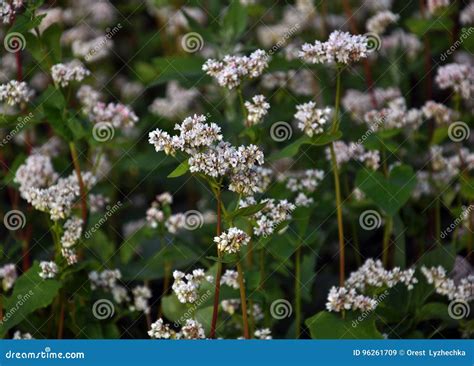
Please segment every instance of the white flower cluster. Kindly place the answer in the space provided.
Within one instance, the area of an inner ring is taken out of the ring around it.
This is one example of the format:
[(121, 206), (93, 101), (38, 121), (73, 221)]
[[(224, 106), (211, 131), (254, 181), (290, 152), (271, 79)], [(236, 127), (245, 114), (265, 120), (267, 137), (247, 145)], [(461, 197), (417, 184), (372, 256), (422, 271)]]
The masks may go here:
[(28, 340), (34, 339), (30, 333), (26, 332), (27, 333), (22, 333), (18, 330), (16, 331), (15, 331), (12, 339), (21, 340), (19, 339)]
[(299, 55), (300, 58), (307, 62), (312, 64), (319, 63), (330, 63), (347, 64), (358, 61), (363, 58), (366, 58), (368, 54), (368, 41), (366, 36), (362, 35), (352, 35), (347, 32), (335, 31), (330, 34), (328, 41), (324, 42), (316, 41), (312, 44), (307, 43), (303, 45)]
[(245, 124), (248, 127), (261, 123), (264, 117), (268, 112), (270, 105), (266, 100), (265, 96), (261, 95), (255, 95), (252, 99), (252, 101), (245, 101), (245, 106), (248, 112)]
[(16, 80), (12, 80), (7, 83), (0, 85), (0, 101), (6, 103), (7, 105), (14, 106), (19, 104), (28, 102), (33, 95), (33, 91), (29, 88), (26, 82), (21, 82)]
[(73, 81), (81, 82), (85, 77), (90, 76), (90, 71), (78, 60), (74, 60), (65, 64), (61, 63), (53, 65), (51, 68), (51, 75), (53, 80), (55, 84), (62, 87), (66, 87)]
[(48, 279), (53, 278), (57, 275), (58, 271), (58, 267), (56, 263), (52, 261), (43, 261), (39, 264), (41, 270), (39, 274), (40, 277), (44, 279)]
[(195, 269), (192, 273), (186, 274), (180, 271), (175, 270), (173, 273), (174, 282), (172, 286), (172, 289), (175, 293), (178, 299), (182, 303), (193, 303), (197, 301), (199, 297), (199, 290), (203, 282), (204, 281), (213, 282), (213, 276), (206, 276), (203, 269)]
[[(373, 170), (377, 170), (380, 165), (380, 155), (379, 151), (375, 150), (366, 150), (362, 144), (351, 142), (348, 144), (342, 141), (334, 141), (334, 148), (336, 159), (337, 164), (339, 166), (351, 160), (355, 160), (365, 164), (369, 168)], [(325, 149), (326, 155), (328, 161), (331, 161), (331, 154), (329, 148)]]
[(149, 107), (151, 113), (170, 119), (176, 119), (181, 117), (188, 112), (198, 95), (197, 89), (193, 88), (189, 89), (181, 88), (179, 84), (175, 81), (170, 81), (167, 86), (166, 91), (166, 98), (156, 98)]
[(54, 183), (58, 178), (58, 174), (54, 170), (50, 156), (35, 154), (31, 154), (17, 170), (15, 175), (14, 182), (19, 184), (19, 190), (22, 197), (26, 199), (28, 190), (32, 187), (41, 188), (47, 187)]
[(412, 269), (402, 270), (398, 267), (394, 267), (391, 271), (384, 268), (380, 260), (367, 259), (365, 263), (356, 271), (351, 273), (345, 284), (346, 287), (355, 289), (363, 292), (372, 287), (376, 288), (385, 287), (391, 288), (400, 283), (404, 284), (408, 290), (412, 290), (414, 286), (418, 281), (414, 275), (416, 270)]
[(288, 173), (284, 179), (287, 179), (286, 186), (291, 192), (297, 193), (297, 197), (295, 199), (295, 205), (298, 206), (307, 207), (314, 202), (313, 198), (308, 196), (314, 192), (324, 178), (325, 174), (324, 171), (315, 169), (309, 169), (299, 172), (294, 172)]
[(330, 118), (332, 113), (331, 108), (327, 107), (322, 109), (316, 108), (316, 103), (312, 101), (307, 103), (301, 104), (296, 106), (297, 111), (293, 117), (298, 121), (298, 128), (310, 137), (324, 132), (324, 125), (328, 122)]
[(264, 89), (287, 88), (293, 93), (297, 95), (308, 96), (314, 95), (313, 76), (312, 72), (306, 69), (299, 70), (279, 71), (263, 74), (261, 84)]
[(230, 253), (228, 254), (237, 253), (240, 251), (241, 247), (247, 245), (251, 238), (243, 231), (235, 227), (231, 227), (225, 232), (218, 236), (214, 237), (214, 241), (217, 245), (218, 251), (222, 253)]
[(115, 302), (120, 303), (130, 300), (127, 292), (126, 288), (118, 283), (122, 276), (120, 270), (117, 269), (113, 270), (108, 270), (106, 269), (101, 272), (91, 271), (88, 276), (91, 283), (91, 290), (102, 289), (103, 291), (112, 293)]
[(103, 97), (101, 93), (89, 85), (81, 85), (76, 94), (77, 98), (83, 107), (84, 113), (90, 113), (95, 105), (101, 101)]
[(474, 300), (474, 275), (469, 275), (468, 277), (461, 279), (458, 285), (455, 284), (454, 280), (448, 277), (447, 272), (442, 266), (426, 268), (428, 267), (422, 265), (421, 270), (426, 279), (429, 284), (433, 284), (435, 288), (436, 293), (448, 297), (449, 300), (459, 300), (468, 302)]
[(388, 102), (388, 106), (378, 110), (371, 110), (364, 115), (364, 119), (365, 121), (372, 131), (376, 131), (380, 129), (394, 129), (408, 127), (408, 128), (417, 129), (423, 121), (422, 117), (423, 115), (421, 110), (414, 108), (408, 109), (404, 97), (399, 97)]
[(374, 108), (374, 102), (377, 109), (383, 107), (388, 102), (401, 96), (401, 91), (397, 88), (390, 87), (388, 88), (374, 88), (371, 94), (352, 89), (348, 89), (341, 101), (342, 106), (351, 113), (352, 117), (358, 122), (362, 122), (365, 114)]
[(473, 25), (474, 23), (474, 2), (471, 2), (461, 11), (460, 16), (460, 23), (464, 25)]
[(157, 195), (150, 208), (146, 212), (146, 220), (148, 224), (151, 228), (157, 228), (159, 223), (165, 222), (166, 215), (162, 208), (169, 210), (169, 206), (173, 201), (172, 195), (168, 192), (164, 192), (163, 194)]
[(238, 272), (234, 270), (227, 269), (221, 277), (221, 284), (224, 284), (235, 289), (239, 289), (240, 285), (238, 281)]
[(264, 50), (257, 50), (248, 56), (241, 56), (227, 55), (220, 61), (213, 59), (208, 59), (205, 63), (202, 68), (207, 74), (216, 79), (219, 85), (231, 89), (239, 86), (245, 77), (251, 78), (256, 78), (260, 76), (265, 68), (268, 67), (269, 57)]
[(257, 339), (264, 340), (268, 340), (272, 339), (271, 330), (268, 328), (261, 328), (263, 329), (259, 329), (255, 330), (254, 334)]
[(106, 104), (102, 102), (99, 102), (93, 106), (90, 112), (89, 117), (91, 121), (96, 123), (101, 122), (106, 122), (111, 123), (113, 127), (126, 129), (134, 126), (139, 120), (137, 116), (134, 112), (129, 106), (119, 103), (110, 103)]
[(444, 104), (435, 102), (435, 101), (430, 100), (426, 102), (422, 108), (422, 111), (425, 118), (429, 119), (433, 119), (437, 125), (448, 125), (452, 122), (456, 121), (460, 115), (457, 112), (451, 109)]
[(76, 252), (72, 248), (80, 238), (82, 234), (83, 224), (83, 219), (76, 217), (72, 217), (65, 222), (63, 229), (63, 234), (61, 238), (62, 252), (63, 257), (66, 259), (68, 265), (76, 264), (78, 259)]
[[(295, 205), (287, 200), (264, 199), (258, 202), (267, 204), (258, 212), (251, 217), (255, 220), (255, 225), (253, 231), (256, 236), (261, 236), (266, 237), (274, 233), (275, 229), (283, 222), (291, 219), (291, 213), (296, 207)], [(244, 207), (256, 204), (254, 197), (248, 197), (240, 202), (239, 206)]]
[(370, 297), (358, 294), (354, 288), (349, 289), (345, 287), (337, 287), (333, 286), (330, 290), (327, 299), (326, 305), (326, 309), (331, 312), (338, 312), (350, 310), (354, 311), (358, 310), (362, 312), (374, 310), (377, 306), (377, 301)]
[(11, 22), (19, 8), (21, 8), (23, 4), (23, 0), (14, 0), (9, 2), (5, 0), (1, 0), (3, 1), (0, 1), (0, 17), (2, 20), (4, 24), (8, 24)]
[(0, 279), (2, 279), (2, 287), (5, 292), (12, 288), (17, 278), (17, 273), (15, 264), (10, 263), (3, 265), (0, 269)]
[(72, 42), (72, 52), (74, 56), (83, 59), (88, 63), (97, 61), (102, 59), (108, 56), (113, 47), (113, 41), (103, 36), (100, 36), (89, 40), (85, 40), (77, 39)]
[(409, 59), (414, 59), (417, 55), (422, 49), (422, 44), (416, 35), (406, 32), (401, 29), (397, 29), (390, 34), (382, 37), (381, 46), (382, 44), (381, 53), (386, 56), (390, 56), (397, 50), (401, 50), (407, 55)]
[(151, 328), (148, 332), (149, 337), (155, 339), (205, 339), (205, 332), (202, 324), (197, 321), (193, 319), (187, 319), (185, 323), (179, 332), (174, 331), (169, 325), (164, 323), (164, 322), (161, 318), (152, 324), (151, 323)]
[(438, 85), (441, 89), (446, 89), (451, 88), (455, 93), (459, 94), (462, 98), (467, 100), (470, 99), (474, 92), (474, 67), (464, 64), (451, 63), (438, 68), (435, 80)]
[(130, 311), (140, 311), (146, 313), (144, 314), (149, 314), (150, 310), (149, 306), (148, 301), (152, 296), (152, 292), (148, 286), (144, 285), (145, 286), (137, 286), (132, 289), (133, 299), (133, 305), (130, 306)]
[(449, 7), (450, 5), (450, 0), (427, 0), (427, 9), (429, 14), (434, 15), (443, 9)]
[(377, 13), (366, 21), (366, 27), (367, 31), (375, 33), (380, 34), (384, 33), (388, 26), (398, 21), (400, 17), (398, 14), (395, 14), (388, 10), (382, 11)]

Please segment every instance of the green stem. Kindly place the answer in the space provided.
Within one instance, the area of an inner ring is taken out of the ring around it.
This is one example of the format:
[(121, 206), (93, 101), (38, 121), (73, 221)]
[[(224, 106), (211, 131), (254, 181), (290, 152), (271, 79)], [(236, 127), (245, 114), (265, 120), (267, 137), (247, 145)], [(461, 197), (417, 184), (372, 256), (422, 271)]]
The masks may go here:
[(332, 167), (334, 177), (335, 185), (336, 204), (338, 227), (339, 253), (339, 283), (341, 287), (344, 285), (345, 277), (345, 252), (344, 233), (343, 229), (342, 206), (342, 202), (340, 184), (338, 167), (334, 147), (334, 143), (331, 143), (330, 147)]
[(301, 310), (301, 245), (298, 245), (295, 255), (295, 310), (296, 320), (295, 333), (296, 339), (299, 339), (301, 334), (301, 321), (302, 317)]
[(250, 339), (248, 321), (247, 303), (246, 294), (245, 284), (243, 274), (242, 266), (240, 262), (240, 257), (238, 264), (237, 262), (238, 277), (240, 292), (241, 306), (242, 310), (243, 326), (243, 330), (244, 338), (246, 339)]
[(341, 95), (341, 78), (342, 70), (343, 70), (342, 66), (338, 65), (336, 71), (336, 88), (335, 105), (335, 109), (332, 126), (331, 132), (334, 133), (338, 131), (340, 123), (339, 122), (340, 99)]
[(392, 231), (393, 220), (391, 216), (386, 216), (386, 220), (384, 229), (383, 244), (383, 251), (382, 255), (383, 259), (383, 265), (386, 267), (388, 264), (388, 259), (391, 233)]
[[(215, 338), (216, 328), (218, 315), (219, 305), (220, 282), (221, 282), (222, 269), (221, 252), (217, 249), (218, 258), (219, 260), (217, 264), (217, 271), (215, 281), (215, 290), (213, 308), (213, 312), (211, 324), (210, 334), (210, 338)], [(221, 233), (222, 214), (221, 209), (221, 195), (220, 188), (216, 189), (217, 211), (217, 228), (216, 232), (218, 237)]]
[(77, 151), (74, 142), (70, 142), (69, 145), (72, 159), (75, 170), (79, 185), (80, 191), (80, 196), (83, 225), (86, 228), (88, 215), (87, 210), (87, 194), (85, 185), (82, 176)]

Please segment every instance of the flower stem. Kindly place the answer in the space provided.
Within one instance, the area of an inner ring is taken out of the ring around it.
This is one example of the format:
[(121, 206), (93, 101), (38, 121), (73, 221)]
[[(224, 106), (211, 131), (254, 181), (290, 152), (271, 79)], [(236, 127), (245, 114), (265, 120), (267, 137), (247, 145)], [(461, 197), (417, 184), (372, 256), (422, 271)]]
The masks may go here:
[(243, 274), (242, 266), (239, 258), (239, 262), (237, 263), (238, 277), (240, 292), (241, 303), (243, 323), (243, 330), (244, 338), (246, 339), (250, 339), (248, 321), (247, 303), (245, 285)]
[(339, 129), (339, 117), (341, 90), (341, 82), (342, 66), (337, 65), (336, 76), (336, 90), (335, 105), (335, 109), (332, 126), (331, 132), (336, 133)]
[(87, 223), (87, 219), (88, 215), (87, 210), (87, 202), (86, 189), (83, 181), (76, 148), (74, 142), (70, 142), (69, 144), (71, 156), (76, 173), (79, 185), (80, 191), (80, 196), (81, 206), (83, 225), (85, 227)]
[(393, 221), (392, 217), (387, 215), (384, 229), (383, 244), (383, 252), (382, 256), (383, 260), (383, 264), (385, 267), (388, 265), (388, 261), (390, 248), (390, 240), (392, 229)]
[[(210, 334), (210, 338), (215, 338), (215, 335), (217, 322), (219, 306), (219, 301), (220, 285), (222, 272), (222, 268), (221, 255), (217, 248), (218, 254), (218, 258), (219, 260), (217, 264), (217, 271), (215, 281), (215, 290), (213, 308), (213, 312), (211, 324)], [(217, 236), (221, 235), (221, 224), (222, 220), (221, 205), (221, 194), (220, 188), (216, 191), (217, 209)]]
[(301, 311), (301, 245), (298, 245), (295, 254), (295, 312), (296, 320), (295, 335), (296, 339), (299, 339), (301, 334), (301, 318), (302, 320)]

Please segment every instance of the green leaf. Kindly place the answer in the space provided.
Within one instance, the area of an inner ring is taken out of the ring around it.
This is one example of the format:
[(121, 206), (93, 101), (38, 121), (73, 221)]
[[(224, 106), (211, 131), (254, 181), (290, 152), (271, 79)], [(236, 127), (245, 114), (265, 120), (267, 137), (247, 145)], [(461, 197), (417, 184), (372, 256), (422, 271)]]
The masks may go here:
[(431, 19), (427, 19), (411, 18), (406, 20), (406, 25), (412, 33), (414, 33), (419, 36), (424, 36), (426, 33), (439, 31), (444, 32), (449, 32), (453, 25), (453, 21), (448, 17), (444, 16), (438, 17), (438, 16)]
[[(58, 63), (61, 61), (62, 57), (61, 47), (60, 40), (62, 32), (61, 27), (57, 24), (53, 24), (44, 31), (41, 36), (43, 41), (45, 45), (48, 50), (48, 56), (52, 58), (53, 62)], [(42, 57), (44, 60), (44, 53)]]
[(247, 12), (245, 7), (241, 5), (240, 0), (233, 0), (226, 13), (223, 19), (223, 24), (224, 34), (228, 35), (229, 39), (237, 39), (244, 31), (246, 27), (247, 23)]
[(195, 83), (202, 80), (202, 81), (209, 80), (202, 69), (204, 62), (202, 58), (195, 56), (194, 57), (188, 56), (175, 56), (171, 57), (165, 57), (157, 58), (152, 61), (156, 76), (151, 82), (151, 86), (159, 85), (167, 82), (171, 80), (175, 80), (182, 83)]
[(436, 302), (432, 302), (424, 305), (419, 310), (417, 320), (419, 321), (423, 321), (437, 319), (441, 319), (450, 322), (454, 320), (450, 317), (447, 304)]
[(4, 299), (4, 317), (2, 322), (0, 322), (0, 335), (3, 337), (8, 330), (27, 319), (30, 314), (37, 310), (45, 307), (51, 304), (61, 287), (61, 282), (54, 279), (42, 279), (39, 275), (40, 269), (39, 265), (36, 261), (34, 264), (27, 272), (20, 276), (16, 282), (11, 296)]
[(189, 169), (189, 164), (188, 160), (185, 160), (168, 175), (168, 178), (176, 178), (186, 174)]
[(405, 268), (406, 262), (406, 251), (405, 232), (406, 230), (404, 224), (399, 215), (395, 215), (393, 221), (393, 231), (395, 244), (394, 247), (394, 264), (402, 268)]
[(304, 324), (310, 329), (311, 338), (316, 339), (382, 339), (382, 336), (375, 326), (375, 318), (372, 314), (360, 320), (356, 319), (360, 314), (350, 312), (346, 312), (345, 319), (342, 319), (342, 315), (338, 313), (334, 313), (325, 311), (321, 311), (312, 317), (307, 319)]
[(260, 203), (240, 208), (229, 214), (228, 217), (230, 219), (234, 219), (238, 217), (247, 217), (253, 215), (257, 213), (267, 206), (267, 202), (262, 202), (264, 203)]
[(385, 178), (383, 174), (377, 171), (371, 171), (367, 169), (363, 169), (357, 174), (356, 185), (380, 208), (388, 215), (394, 216), (399, 210), (409, 199), (412, 191), (416, 185), (416, 176), (411, 167), (406, 165), (400, 165), (394, 167), (390, 173), (388, 178)]

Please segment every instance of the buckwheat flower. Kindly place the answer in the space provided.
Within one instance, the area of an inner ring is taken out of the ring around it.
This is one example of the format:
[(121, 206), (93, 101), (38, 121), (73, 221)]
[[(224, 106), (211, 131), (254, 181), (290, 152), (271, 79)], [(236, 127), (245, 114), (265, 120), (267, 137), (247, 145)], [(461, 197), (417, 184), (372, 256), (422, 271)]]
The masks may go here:
[(132, 306), (130, 306), (130, 310), (133, 311), (140, 311), (146, 313), (144, 314), (149, 314), (150, 310), (149, 303), (148, 305), (148, 300), (152, 297), (152, 293), (149, 287), (147, 286), (137, 286), (132, 289), (132, 293), (134, 297), (134, 302)]
[(103, 95), (92, 87), (88, 85), (81, 85), (76, 94), (77, 97), (82, 106), (85, 113), (90, 113), (95, 105), (103, 99)]
[(221, 130), (217, 124), (213, 123), (208, 124), (204, 122), (208, 119), (203, 115), (198, 115), (196, 114), (191, 117), (187, 117), (181, 124), (176, 124), (174, 129), (180, 131), (179, 137), (183, 140), (184, 146), (184, 151), (190, 154), (194, 153), (197, 149), (209, 146), (213, 143), (222, 139)]
[(17, 274), (16, 267), (14, 264), (10, 263), (11, 264), (5, 264), (4, 266), (0, 267), (0, 277), (2, 280), (2, 287), (5, 292), (12, 288), (17, 278)]
[(115, 285), (109, 290), (112, 294), (114, 301), (119, 304), (130, 301), (130, 297), (129, 296), (126, 288), (120, 285)]
[(372, 32), (377, 34), (381, 34), (385, 32), (386, 28), (391, 24), (396, 23), (400, 18), (398, 14), (395, 14), (388, 10), (379, 12), (367, 20), (366, 27), (367, 31)]
[(151, 206), (146, 212), (146, 220), (148, 224), (151, 228), (157, 228), (159, 223), (163, 222), (165, 219), (165, 215), (163, 211), (157, 207), (155, 206)]
[(251, 238), (243, 231), (235, 227), (231, 227), (228, 231), (221, 234), (221, 235), (214, 238), (214, 241), (217, 245), (219, 252), (228, 253), (230, 254), (239, 252), (242, 246), (247, 245)]
[(64, 232), (61, 238), (61, 245), (66, 248), (69, 248), (75, 245), (80, 238), (82, 233), (83, 220), (77, 217), (73, 217), (67, 220), (63, 228)]
[(254, 333), (255, 337), (258, 339), (263, 340), (267, 340), (272, 339), (271, 332), (272, 331), (268, 328), (263, 328), (261, 329), (257, 329)]
[(149, 107), (151, 113), (170, 119), (176, 119), (187, 113), (195, 101), (199, 94), (198, 90), (194, 88), (189, 89), (181, 88), (179, 84), (174, 81), (170, 81), (167, 85), (166, 94), (165, 98), (156, 98)]
[(75, 250), (67, 248), (62, 248), (61, 251), (62, 256), (66, 259), (66, 261), (69, 266), (74, 264), (77, 263), (78, 259), (77, 254), (75, 251)]
[(174, 282), (172, 286), (172, 289), (181, 303), (194, 303), (198, 300), (199, 296), (199, 290), (203, 281), (208, 281), (209, 283), (209, 278), (205, 276), (203, 270), (194, 270), (193, 273), (186, 274), (180, 271), (174, 271), (173, 274)]
[(461, 11), (460, 16), (460, 23), (464, 25), (470, 25), (474, 24), (474, 2), (471, 2)]
[(446, 89), (450, 88), (464, 99), (469, 99), (474, 91), (474, 69), (471, 65), (451, 63), (438, 68), (435, 80), (438, 85), (441, 89)]
[(160, 204), (165, 205), (171, 205), (173, 202), (173, 196), (168, 192), (164, 192), (161, 194), (157, 195), (156, 199)]
[(228, 299), (226, 300), (222, 300), (220, 304), (223, 311), (231, 315), (235, 315), (234, 314), (240, 306), (241, 302), (240, 303), (240, 299)]
[(299, 55), (300, 58), (307, 62), (312, 64), (319, 63), (332, 63), (347, 64), (358, 61), (363, 58), (366, 58), (368, 53), (368, 41), (366, 36), (360, 35), (352, 35), (347, 32), (335, 31), (330, 34), (328, 41), (324, 42), (316, 41), (312, 44), (307, 43), (303, 45)]
[(53, 80), (55, 84), (62, 87), (66, 87), (73, 81), (81, 82), (85, 77), (90, 76), (90, 71), (78, 60), (74, 60), (65, 64), (61, 63), (51, 66), (51, 75)]
[(109, 198), (101, 194), (89, 194), (88, 197), (88, 206), (91, 213), (97, 213), (102, 211), (110, 201)]
[(263, 95), (257, 95), (252, 98), (252, 102), (246, 101), (245, 106), (248, 112), (246, 122), (245, 120), (245, 125), (248, 127), (258, 124), (262, 121), (264, 116), (268, 113), (268, 109), (270, 108), (270, 104), (268, 103)]
[(363, 312), (368, 311), (374, 310), (377, 306), (377, 301), (369, 297), (363, 295), (357, 294), (353, 288), (349, 289), (345, 287), (337, 287), (333, 286), (330, 290), (328, 296), (326, 305), (326, 309), (331, 312), (339, 312), (345, 310), (358, 310)]
[(50, 156), (37, 154), (31, 154), (23, 164), (19, 166), (15, 174), (14, 182), (19, 184), (19, 190), (21, 195), (25, 200), (28, 195), (28, 191), (31, 187), (44, 188), (54, 183), (57, 179), (58, 175), (54, 170)]
[(315, 191), (325, 177), (325, 172), (322, 170), (312, 169), (308, 169), (303, 171), (288, 173), (290, 174), (287, 179), (286, 188), (293, 192), (305, 191), (306, 192), (311, 193)]
[(305, 193), (301, 192), (299, 192), (296, 197), (295, 200), (295, 205), (298, 207), (308, 207), (312, 204), (314, 203), (314, 199), (310, 197), (308, 197)]
[(238, 272), (234, 270), (227, 269), (221, 277), (221, 284), (223, 284), (233, 288), (234, 289), (239, 289), (240, 286), (238, 280)]
[(375, 12), (379, 11), (388, 10), (392, 7), (393, 0), (364, 0), (362, 6), (368, 10)]
[(44, 279), (54, 278), (57, 274), (58, 272), (58, 268), (55, 262), (49, 261), (51, 262), (43, 261), (39, 264), (41, 270), (39, 274), (40, 277)]
[(175, 136), (171, 137), (167, 132), (157, 129), (149, 133), (149, 143), (155, 146), (155, 150), (158, 152), (160, 151), (164, 151), (166, 155), (170, 155), (174, 156), (177, 150), (181, 150), (183, 143), (179, 138)]
[(12, 339), (23, 340), (29, 340), (34, 339), (31, 334), (27, 332), (28, 333), (22, 333), (18, 330), (16, 331), (15, 331)]
[(186, 217), (185, 215), (181, 213), (177, 213), (170, 216), (165, 222), (165, 226), (168, 231), (172, 234), (175, 234), (180, 230), (186, 227)]
[(124, 105), (120, 103), (110, 103), (106, 104), (99, 101), (92, 109), (89, 116), (92, 122), (107, 122), (112, 123), (113, 127), (126, 129), (134, 126), (139, 120), (137, 116), (133, 110), (128, 106)]
[(427, 8), (428, 12), (432, 15), (434, 15), (443, 9), (449, 7), (450, 3), (450, 0), (427, 0)]
[(356, 122), (362, 122), (365, 114), (366, 113), (374, 109), (374, 100), (376, 109), (383, 107), (388, 102), (401, 96), (401, 93), (399, 89), (390, 87), (391, 88), (374, 88), (372, 94), (352, 89), (347, 90), (341, 101), (343, 108), (351, 113), (352, 117), (356, 119)]
[(180, 333), (177, 336), (178, 338), (183, 339), (204, 339), (205, 337), (205, 332), (203, 327), (202, 324), (197, 321), (193, 319), (187, 319), (185, 324), (181, 329)]
[(216, 79), (219, 85), (227, 88), (232, 89), (240, 85), (244, 78), (255, 78), (260, 76), (265, 68), (268, 66), (269, 56), (262, 50), (256, 50), (249, 56), (236, 56), (226, 55), (221, 62), (213, 59), (208, 59), (205, 63), (202, 68), (207, 74)]
[(73, 41), (71, 49), (74, 56), (75, 57), (83, 59), (88, 63), (97, 61), (102, 59), (108, 56), (113, 47), (113, 40), (110, 39), (104, 36), (100, 36), (93, 39), (87, 40), (82, 40), (78, 39)]
[(365, 195), (363, 191), (357, 187), (352, 191), (352, 197), (357, 201), (361, 201), (365, 199)]
[(104, 290), (109, 291), (117, 286), (117, 282), (121, 279), (122, 276), (120, 270), (116, 269), (114, 270), (108, 270), (108, 269), (101, 272), (94, 271), (90, 272), (88, 277), (91, 282), (91, 289), (94, 290), (100, 288)]
[(370, 150), (372, 151), (367, 151), (357, 157), (357, 159), (365, 164), (368, 168), (372, 170), (376, 170), (378, 169), (380, 165), (380, 161), (381, 157), (380, 156), (380, 152), (376, 150)]
[(397, 50), (401, 50), (406, 53), (409, 59), (413, 59), (419, 54), (422, 49), (422, 43), (415, 34), (407, 33), (401, 29), (397, 29), (390, 34), (382, 37), (381, 45), (382, 47), (380, 51), (383, 55), (387, 56), (391, 56), (392, 53)]
[(150, 338), (157, 339), (166, 339), (175, 338), (175, 331), (171, 329), (169, 325), (164, 323), (162, 319), (160, 317), (157, 321), (151, 324), (151, 328), (148, 332), (148, 334)]
[(12, 80), (7, 83), (0, 85), (0, 101), (5, 103), (10, 106), (14, 106), (23, 103), (27, 103), (34, 94), (32, 90), (28, 86), (25, 82), (21, 82), (16, 80)]
[(457, 112), (451, 109), (443, 104), (435, 102), (430, 100), (426, 102), (422, 108), (423, 115), (428, 119), (433, 119), (437, 125), (447, 125), (456, 120), (459, 116)]
[(324, 125), (329, 121), (331, 114), (331, 108), (318, 109), (315, 102), (309, 102), (296, 106), (297, 112), (294, 116), (298, 123), (298, 128), (310, 137), (324, 132)]
[(63, 141), (57, 136), (52, 136), (52, 137), (48, 139), (45, 143), (39, 146), (32, 148), (30, 157), (32, 155), (40, 155), (52, 157), (56, 157), (60, 155), (63, 150), (64, 146)]
[(6, 0), (2, 0), (1, 2), (0, 0), (0, 17), (2, 20), (4, 24), (9, 24), (12, 20), (18, 9), (23, 6), (23, 1), (21, 0), (15, 0), (11, 2), (7, 2)]

